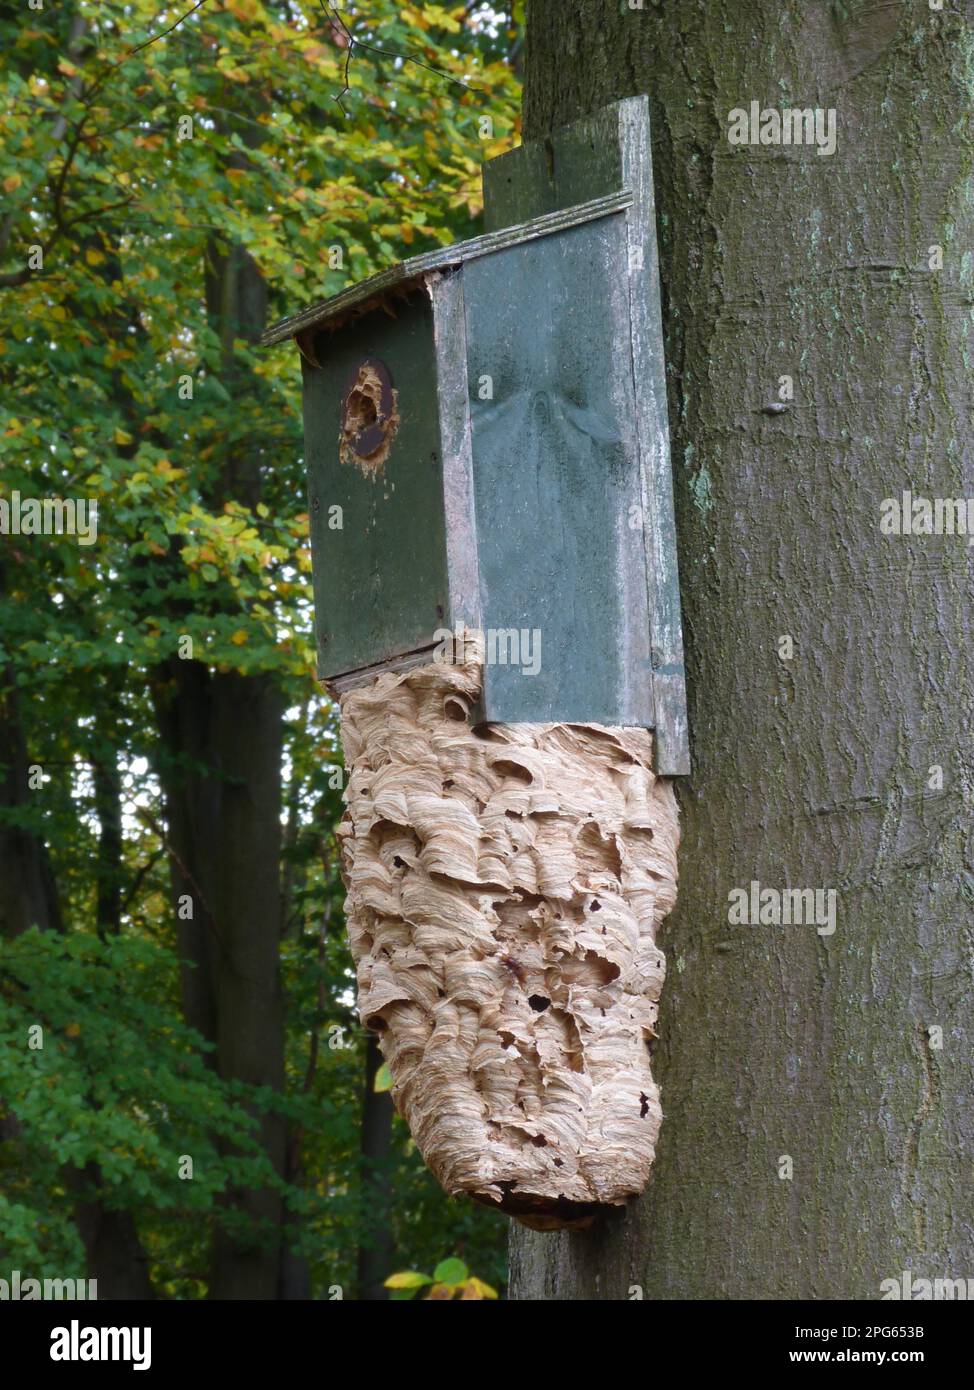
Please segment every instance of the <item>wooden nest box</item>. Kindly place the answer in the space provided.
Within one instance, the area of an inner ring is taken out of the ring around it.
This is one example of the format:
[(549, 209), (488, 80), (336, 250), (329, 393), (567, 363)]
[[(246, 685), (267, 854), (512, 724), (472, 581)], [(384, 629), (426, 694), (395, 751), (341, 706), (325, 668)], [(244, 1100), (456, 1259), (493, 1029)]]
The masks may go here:
[(376, 674), (433, 659), (446, 631), (464, 627), (484, 632), (487, 652), (480, 715), (487, 722), (590, 723), (655, 729), (656, 771), (670, 776), (690, 771), (646, 100), (621, 102), (557, 133), (487, 163), (484, 173), (487, 231), (475, 239), (414, 257), (283, 320), (263, 335), (266, 345), (294, 338), (301, 352), (319, 675), (339, 694)]

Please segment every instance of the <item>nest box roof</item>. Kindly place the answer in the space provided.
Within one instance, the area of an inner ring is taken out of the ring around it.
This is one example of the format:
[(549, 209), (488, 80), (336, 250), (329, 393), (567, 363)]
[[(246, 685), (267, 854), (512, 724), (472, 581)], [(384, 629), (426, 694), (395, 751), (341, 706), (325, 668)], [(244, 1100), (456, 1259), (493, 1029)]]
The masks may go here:
[(398, 263), (306, 309), (282, 319), (266, 331), (260, 339), (261, 345), (270, 346), (326, 324), (334, 328), (347, 317), (354, 316), (380, 304), (386, 297), (423, 283), (429, 276), (509, 247), (625, 210), (633, 203), (631, 191), (623, 191), (538, 217), (527, 222), (434, 250)]

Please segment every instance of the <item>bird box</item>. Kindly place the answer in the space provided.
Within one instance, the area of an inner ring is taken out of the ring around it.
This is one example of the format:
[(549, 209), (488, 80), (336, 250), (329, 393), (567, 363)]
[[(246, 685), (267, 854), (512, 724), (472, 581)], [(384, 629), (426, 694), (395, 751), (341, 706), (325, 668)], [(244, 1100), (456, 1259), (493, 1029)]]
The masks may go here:
[(682, 649), (646, 103), (642, 97), (617, 104), (537, 145), (527, 145), (485, 166), (488, 232), (471, 240), (413, 257), (281, 321), (264, 335), (266, 345), (294, 338), (301, 353), (319, 676), (339, 694), (385, 671), (435, 659), (457, 628), (482, 632), (486, 655), (479, 719), (488, 722), (590, 723), (655, 729), (658, 773), (689, 772)]

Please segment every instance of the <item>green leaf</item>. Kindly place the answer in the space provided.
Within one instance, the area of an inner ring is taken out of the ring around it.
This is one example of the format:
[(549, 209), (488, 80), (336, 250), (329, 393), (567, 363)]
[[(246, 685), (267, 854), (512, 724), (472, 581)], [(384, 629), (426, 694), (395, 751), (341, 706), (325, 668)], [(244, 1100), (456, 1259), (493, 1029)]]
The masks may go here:
[(436, 1282), (453, 1286), (463, 1283), (469, 1276), (469, 1270), (465, 1263), (456, 1258), (448, 1258), (437, 1265), (433, 1277)]
[(393, 1083), (393, 1079), (388, 1064), (383, 1062), (376, 1073), (374, 1081), (374, 1092), (379, 1093), (386, 1092), (392, 1089)]

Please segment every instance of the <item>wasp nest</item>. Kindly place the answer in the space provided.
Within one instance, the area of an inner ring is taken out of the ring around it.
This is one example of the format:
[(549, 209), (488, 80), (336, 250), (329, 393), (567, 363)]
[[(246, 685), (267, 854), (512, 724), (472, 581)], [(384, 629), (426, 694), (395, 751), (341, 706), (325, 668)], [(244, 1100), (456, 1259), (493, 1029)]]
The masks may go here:
[(482, 650), (468, 640), (463, 664), (434, 663), (399, 674), (386, 673), (342, 698), (342, 733), (349, 776), (341, 837), (351, 949), (357, 969), (359, 1010), (365, 1026), (380, 1031), (396, 1103), (429, 1167), (449, 1194), (468, 1194), (542, 1230), (588, 1222), (599, 1205), (620, 1203), (643, 1188), (652, 1164), (662, 1113), (649, 1062), (665, 965), (654, 934), (676, 898), (677, 809), (671, 785), (652, 773), (652, 734), (646, 730), (551, 724), (471, 726), (469, 714), (481, 690)]

